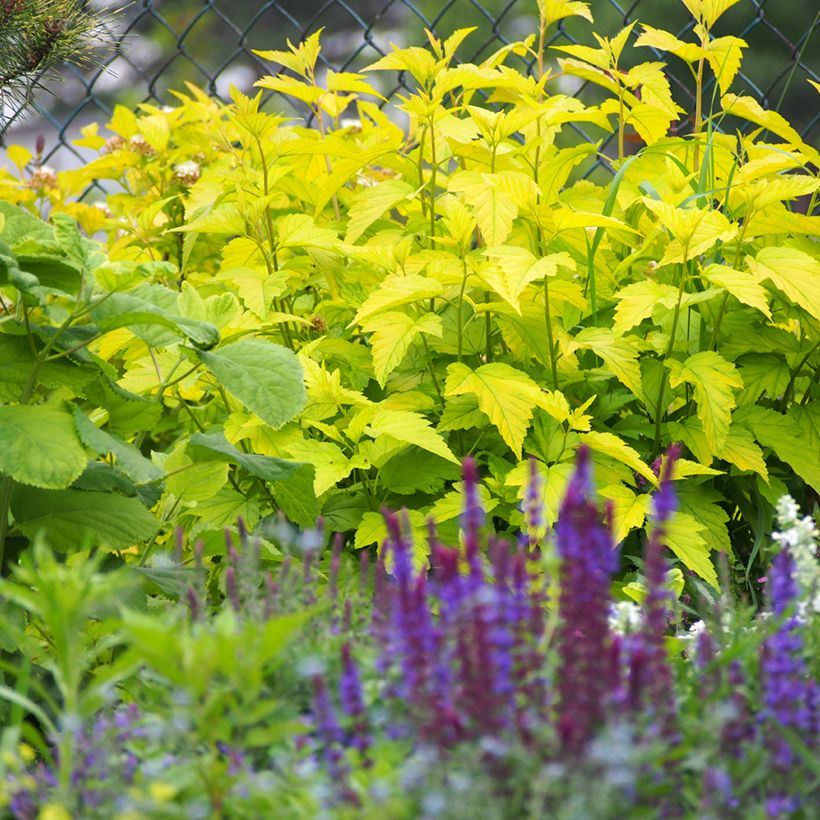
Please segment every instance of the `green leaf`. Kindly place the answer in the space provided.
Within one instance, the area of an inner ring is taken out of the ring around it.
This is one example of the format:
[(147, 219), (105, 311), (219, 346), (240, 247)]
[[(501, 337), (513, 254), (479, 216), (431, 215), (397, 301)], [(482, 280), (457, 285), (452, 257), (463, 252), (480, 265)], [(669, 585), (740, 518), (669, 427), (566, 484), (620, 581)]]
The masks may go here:
[(772, 450), (779, 459), (789, 465), (802, 479), (813, 487), (816, 491), (820, 493), (820, 461), (815, 450), (811, 450), (804, 431), (798, 421), (790, 415), (785, 415), (768, 408), (756, 406), (740, 408), (735, 415), (735, 422), (751, 428), (758, 442)]
[(348, 224), (345, 243), (355, 243), (364, 232), (389, 209), (410, 198), (413, 193), (413, 188), (408, 183), (395, 179), (388, 179), (374, 186), (363, 189), (355, 195), (348, 211)]
[(479, 408), (477, 399), (472, 393), (446, 398), (444, 410), (441, 415), (438, 427), (439, 431), (460, 430), (466, 430), (484, 426), (488, 420), (487, 416)]
[(212, 461), (196, 461), (186, 453), (184, 444), (180, 444), (166, 457), (163, 465), (167, 475), (165, 483), (166, 490), (181, 501), (188, 504), (211, 500), (227, 483), (229, 467), (228, 463)]
[(414, 274), (405, 275), (396, 273), (386, 277), (379, 286), (364, 302), (360, 307), (351, 325), (358, 323), (361, 324), (371, 316), (397, 306), (433, 298), (440, 295), (443, 291), (443, 286), (437, 280)]
[(389, 459), (379, 470), (379, 483), (392, 492), (401, 495), (411, 495), (417, 492), (429, 494), (439, 493), (447, 482), (457, 481), (460, 473), (459, 467), (448, 460), (417, 448), (410, 448)]
[(753, 353), (743, 356), (735, 362), (744, 384), (743, 390), (739, 393), (737, 401), (739, 406), (751, 405), (755, 404), (764, 392), (772, 399), (777, 399), (783, 394), (789, 383), (791, 375), (791, 371), (783, 356), (772, 353)]
[[(23, 336), (0, 334), (0, 400), (15, 401), (19, 400), (36, 360), (28, 340)], [(77, 395), (83, 393), (89, 383), (99, 371), (91, 368), (83, 367), (65, 359), (42, 363), (37, 373), (37, 385), (49, 388), (65, 387)]]
[(162, 404), (148, 399), (123, 389), (115, 382), (102, 377), (83, 388), (87, 398), (106, 411), (108, 418), (108, 426), (112, 432), (126, 437), (154, 427), (164, 412)]
[(803, 308), (816, 319), (820, 321), (820, 259), (795, 248), (779, 246), (762, 248), (755, 257), (747, 257), (746, 262), (755, 275), (762, 279), (767, 278), (793, 302)]
[(666, 363), (670, 371), (670, 383), (674, 388), (685, 382), (693, 385), (698, 417), (702, 425), (710, 447), (716, 453), (722, 446), (728, 433), (731, 422), (731, 412), (735, 406), (734, 389), (743, 388), (743, 382), (734, 365), (713, 351), (702, 351), (691, 356), (683, 363), (673, 360)]
[(53, 240), (53, 229), (44, 221), (36, 217), (24, 209), (5, 201), (0, 201), (0, 215), (4, 219), (0, 233), (0, 238), (13, 249), (22, 242), (27, 240), (44, 241)]
[(219, 331), (212, 324), (195, 320), (169, 313), (160, 306), (131, 293), (113, 293), (92, 309), (91, 314), (101, 331), (106, 333), (122, 327), (128, 327), (136, 332), (145, 327), (154, 325), (167, 328), (177, 335), (189, 338), (196, 346), (207, 349), (216, 345), (219, 340)]
[(260, 339), (247, 339), (223, 346), (212, 352), (198, 351), (198, 355), (227, 391), (233, 395), (246, 407), (274, 428), (279, 428), (299, 413), (305, 406), (306, 396), (301, 367), (295, 354), (283, 347)]
[(211, 457), (216, 456), (220, 459), (240, 466), (256, 477), (272, 482), (284, 481), (293, 477), (304, 467), (308, 465), (263, 455), (245, 453), (229, 443), (222, 432), (212, 432), (208, 433), (197, 433), (192, 436), (188, 446), (191, 453), (196, 455), (198, 447), (209, 452)]
[(638, 362), (639, 348), (633, 339), (626, 337), (617, 337), (610, 329), (598, 327), (588, 327), (577, 334), (570, 345), (571, 350), (577, 348), (590, 349), (603, 360), (606, 367), (640, 400), (643, 396), (640, 367)]
[(271, 487), (271, 492), (277, 504), (288, 519), (300, 527), (307, 528), (315, 526), (319, 513), (318, 503), (314, 490), (315, 471), (313, 465), (301, 464), (295, 472), (286, 480), (273, 483)]
[(676, 488), (681, 512), (689, 515), (701, 524), (705, 525), (705, 529), (700, 532), (709, 551), (724, 552), (728, 555), (732, 555), (732, 548), (727, 525), (730, 515), (717, 503), (723, 500), (719, 493), (704, 485), (696, 485), (690, 482), (685, 482)]
[(356, 529), (359, 525), (363, 516), (369, 509), (368, 502), (364, 495), (358, 495), (347, 490), (336, 494), (330, 494), (324, 504), (321, 513), (327, 530), (331, 532), (344, 532)]
[(376, 408), (369, 422), (370, 429), (375, 436), (386, 435), (406, 443), (414, 445), (454, 463), (458, 463), (458, 459), (453, 454), (443, 439), (432, 427), (429, 421), (418, 413), (407, 411)]
[(80, 490), (45, 490), (26, 487), (17, 487), (12, 499), (12, 512), (16, 525), (29, 539), (42, 534), (53, 548), (60, 550), (78, 550), (86, 544), (102, 546), (111, 549), (124, 549), (151, 538), (158, 529), (157, 521), (138, 500), (113, 493), (88, 492)]
[(520, 459), (525, 434), (530, 425), (534, 409), (542, 399), (541, 389), (528, 375), (504, 363), (491, 363), (482, 365), (474, 371), (462, 363), (453, 363), (448, 366), (445, 395), (449, 397), (471, 394), (476, 397), (479, 408), (497, 428), (502, 438)]
[(56, 489), (67, 487), (82, 473), (88, 459), (76, 431), (72, 416), (69, 412), (53, 407), (16, 405), (12, 406), (0, 406), (0, 471), (19, 482), (41, 488)]
[(158, 480), (162, 477), (162, 471), (148, 459), (133, 445), (99, 428), (80, 409), (75, 409), (73, 414), (76, 428), (80, 438), (84, 444), (99, 455), (113, 454), (120, 469), (137, 484), (143, 484)]

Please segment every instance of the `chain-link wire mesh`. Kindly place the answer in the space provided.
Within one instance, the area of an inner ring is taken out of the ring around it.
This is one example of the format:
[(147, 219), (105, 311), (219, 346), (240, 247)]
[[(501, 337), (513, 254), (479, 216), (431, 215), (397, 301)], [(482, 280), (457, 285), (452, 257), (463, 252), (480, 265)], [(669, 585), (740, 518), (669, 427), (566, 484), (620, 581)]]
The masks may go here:
[[(504, 44), (520, 39), (537, 30), (537, 0), (134, 0), (121, 9), (122, 0), (87, 0), (88, 4), (104, 14), (114, 47), (98, 56), (98, 63), (89, 71), (66, 65), (61, 83), (37, 99), (31, 112), (5, 111), (9, 127), (4, 143), (33, 142), (39, 133), (46, 137), (46, 161), (63, 168), (88, 158), (72, 143), (83, 124), (106, 119), (116, 102), (132, 107), (143, 101), (173, 103), (172, 91), (192, 82), (224, 100), (232, 83), (248, 93), (255, 79), (276, 69), (255, 56), (252, 50), (284, 48), (286, 39), (295, 42), (324, 26), (322, 62), (328, 69), (356, 71), (389, 51), (392, 43), (399, 45), (425, 44), (424, 28), (442, 37), (465, 25), (478, 28), (458, 52), (462, 60), (476, 61)], [(756, 97), (764, 107), (782, 111), (809, 142), (820, 137), (820, 107), (807, 79), (820, 80), (817, 54), (820, 34), (820, 13), (814, 0), (742, 0), (725, 14), (714, 33), (742, 36), (749, 44), (734, 90)], [(694, 24), (679, 0), (591, 0), (595, 32), (611, 35), (633, 20), (668, 29), (685, 38)], [(548, 44), (592, 43), (590, 23), (577, 19), (561, 21)], [(668, 57), (677, 102), (691, 111), (694, 84), (685, 67)], [(407, 87), (407, 78), (399, 74), (381, 90), (390, 100)], [(582, 85), (566, 85), (559, 90), (588, 96), (596, 92)], [(288, 101), (269, 94), (268, 109), (288, 110)]]

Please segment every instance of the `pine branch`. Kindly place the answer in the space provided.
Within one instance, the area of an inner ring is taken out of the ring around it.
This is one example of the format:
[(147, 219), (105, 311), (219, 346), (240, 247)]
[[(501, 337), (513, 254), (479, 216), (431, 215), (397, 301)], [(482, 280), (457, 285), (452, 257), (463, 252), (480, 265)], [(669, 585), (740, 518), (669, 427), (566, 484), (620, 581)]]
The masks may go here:
[[(18, 110), (13, 117), (32, 104), (34, 89), (42, 89), (44, 80), (55, 78), (54, 70), (63, 63), (85, 66), (93, 62), (93, 51), (106, 43), (106, 31), (99, 17), (86, 10), (81, 0), (0, 0), (0, 101)], [(5, 129), (5, 123), (0, 117), (0, 135)]]

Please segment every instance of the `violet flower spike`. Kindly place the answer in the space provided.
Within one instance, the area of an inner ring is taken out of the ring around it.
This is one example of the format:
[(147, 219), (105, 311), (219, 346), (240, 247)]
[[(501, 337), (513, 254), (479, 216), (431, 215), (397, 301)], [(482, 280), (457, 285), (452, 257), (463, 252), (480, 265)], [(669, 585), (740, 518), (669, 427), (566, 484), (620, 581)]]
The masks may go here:
[(611, 679), (612, 667), (609, 650), (613, 639), (609, 623), (611, 577), (617, 566), (617, 557), (611, 534), (602, 523), (599, 510), (592, 500), (590, 457), (588, 447), (578, 448), (575, 472), (569, 483), (556, 527), (556, 544), (560, 562), (559, 626), (557, 631), (559, 666), (557, 671), (558, 691), (558, 728), (565, 747), (571, 752), (580, 752), (605, 720), (607, 702), (618, 681)]

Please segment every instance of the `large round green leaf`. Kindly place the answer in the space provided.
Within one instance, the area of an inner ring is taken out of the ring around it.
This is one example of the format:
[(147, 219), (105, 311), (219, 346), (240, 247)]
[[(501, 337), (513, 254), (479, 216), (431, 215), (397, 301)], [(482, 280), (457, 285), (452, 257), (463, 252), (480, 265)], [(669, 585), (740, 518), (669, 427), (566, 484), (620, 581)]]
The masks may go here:
[(214, 351), (198, 351), (200, 358), (217, 378), (222, 386), (238, 399), (242, 404), (273, 427), (278, 428), (290, 420), (304, 408), (306, 400), (302, 369), (294, 352), (274, 343), (258, 339), (248, 339), (226, 345)]
[(65, 410), (44, 406), (15, 405), (0, 407), (0, 471), (16, 481), (42, 488), (55, 489), (67, 487), (82, 473), (88, 459), (75, 427), (72, 415)]
[(78, 490), (45, 490), (18, 486), (12, 498), (12, 511), (16, 527), (28, 537), (43, 536), (54, 549), (67, 551), (76, 550), (88, 545), (102, 546), (111, 549), (124, 549), (151, 538), (158, 530), (158, 521), (136, 498), (130, 498), (119, 494)]

